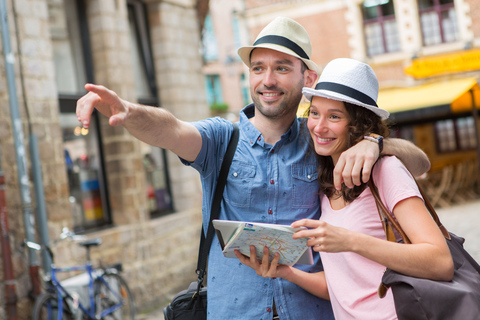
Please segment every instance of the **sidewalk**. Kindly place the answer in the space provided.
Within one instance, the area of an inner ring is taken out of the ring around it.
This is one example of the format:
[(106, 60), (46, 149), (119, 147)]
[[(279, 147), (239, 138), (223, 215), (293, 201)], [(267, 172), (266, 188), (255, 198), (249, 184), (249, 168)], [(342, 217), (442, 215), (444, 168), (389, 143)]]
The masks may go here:
[(453, 206), (450, 208), (440, 208), (436, 210), (442, 223), (447, 229), (449, 231), (466, 239), (465, 240), (464, 247), (473, 257), (478, 262), (480, 262), (480, 200), (475, 200), (475, 201)]
[[(448, 231), (452, 232), (466, 239), (464, 246), (469, 253), (473, 256), (476, 261), (480, 262), (480, 199), (462, 204), (456, 205), (449, 208), (437, 208), (436, 211), (441, 221)], [(137, 320), (164, 320), (163, 313), (163, 308), (158, 309), (147, 313), (140, 314), (137, 316)]]
[(138, 315), (137, 314), (136, 320), (164, 320), (163, 311), (163, 307), (162, 307), (147, 313), (142, 313)]

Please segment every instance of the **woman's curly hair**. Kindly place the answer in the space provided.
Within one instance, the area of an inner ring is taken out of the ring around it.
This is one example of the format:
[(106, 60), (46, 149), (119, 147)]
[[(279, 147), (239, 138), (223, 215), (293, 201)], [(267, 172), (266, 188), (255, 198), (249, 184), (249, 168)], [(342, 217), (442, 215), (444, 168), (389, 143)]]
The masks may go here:
[[(381, 120), (381, 118), (371, 111), (365, 108), (349, 103), (343, 102), (350, 117), (348, 143), (348, 148), (356, 144), (364, 139), (364, 136), (370, 133), (375, 133), (388, 138), (390, 131), (386, 123)], [(330, 156), (321, 156), (316, 154), (313, 141), (310, 137), (310, 148), (315, 154), (319, 164), (318, 175), (318, 179), (320, 186), (320, 191), (324, 193), (329, 198), (335, 195), (337, 192), (333, 183), (334, 162)], [(362, 183), (360, 186), (356, 186), (352, 189), (347, 188), (344, 184), (342, 186), (341, 195), (346, 202), (351, 202), (359, 196), (366, 187), (366, 183)]]

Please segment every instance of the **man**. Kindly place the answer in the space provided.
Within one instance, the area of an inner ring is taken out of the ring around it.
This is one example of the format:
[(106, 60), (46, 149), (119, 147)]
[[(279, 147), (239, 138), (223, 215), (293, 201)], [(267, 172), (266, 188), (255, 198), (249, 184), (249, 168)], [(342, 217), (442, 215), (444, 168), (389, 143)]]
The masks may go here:
[[(311, 44), (305, 29), (293, 20), (279, 17), (264, 28), (253, 46), (240, 48), (239, 54), (250, 70), (250, 87), (253, 104), (246, 107), (240, 113), (240, 138), (228, 177), (221, 208), (220, 219), (252, 221), (271, 223), (288, 224), (301, 218), (319, 219), (320, 214), (316, 166), (314, 158), (306, 152), (308, 141), (303, 131), (302, 120), (296, 118), (296, 111), (302, 95), (301, 88), (314, 86), (320, 69), (310, 60)], [(110, 126), (122, 125), (136, 137), (149, 144), (170, 150), (178, 155), (186, 165), (190, 165), (199, 171), (202, 179), (203, 193), (203, 218), (205, 231), (209, 220), (209, 212), (220, 167), (233, 127), (227, 120), (217, 118), (191, 123), (183, 122), (164, 109), (141, 106), (121, 99), (113, 92), (103, 87), (89, 84), (84, 87), (90, 91), (77, 102), (77, 117), (87, 128), (94, 107), (109, 118)], [(282, 279), (267, 279), (256, 275), (255, 271), (243, 265), (237, 260), (223, 257), (219, 243), (214, 239), (209, 257), (208, 274), (208, 318), (222, 320), (229, 319), (333, 319), (330, 302), (312, 296), (297, 286)], [(371, 168), (379, 155), (379, 145), (366, 139), (342, 155), (335, 172), (335, 185), (339, 188), (343, 182), (349, 187), (368, 180)], [(406, 141), (390, 141), (385, 141), (385, 151), (414, 164), (407, 164), (414, 173), (422, 173), (428, 169), (429, 163), (423, 152)], [(295, 266), (305, 271), (314, 272), (323, 270), (317, 254), (313, 266)]]

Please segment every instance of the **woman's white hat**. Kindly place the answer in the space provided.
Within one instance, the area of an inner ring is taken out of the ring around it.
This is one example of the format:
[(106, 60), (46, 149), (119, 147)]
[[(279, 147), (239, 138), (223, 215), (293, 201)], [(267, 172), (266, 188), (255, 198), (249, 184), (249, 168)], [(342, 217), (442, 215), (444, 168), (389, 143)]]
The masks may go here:
[(264, 28), (257, 37), (253, 45), (239, 48), (238, 53), (243, 62), (250, 68), (250, 56), (253, 49), (258, 48), (265, 48), (274, 50), (291, 55), (300, 59), (306, 64), (309, 69), (315, 71), (320, 75), (320, 69), (314, 62), (310, 60), (312, 50), (309, 36), (305, 29), (298, 23), (290, 18), (282, 17), (277, 17)]
[(379, 87), (377, 78), (373, 70), (369, 65), (353, 59), (345, 58), (340, 58), (332, 60), (328, 63), (321, 74), (318, 82), (314, 89), (306, 87), (303, 88), (302, 92), (307, 99), (311, 101), (313, 96), (317, 96), (340, 101), (348, 102), (368, 109), (378, 115), (383, 120), (388, 118), (389, 112), (378, 107), (376, 102), (378, 97)]

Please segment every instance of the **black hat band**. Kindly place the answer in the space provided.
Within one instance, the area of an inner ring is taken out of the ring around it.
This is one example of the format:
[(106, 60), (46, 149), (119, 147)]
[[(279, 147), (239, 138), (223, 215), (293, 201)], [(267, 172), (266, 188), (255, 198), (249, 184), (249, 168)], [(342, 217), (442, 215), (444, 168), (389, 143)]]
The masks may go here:
[(339, 93), (348, 96), (357, 100), (363, 103), (374, 106), (378, 108), (378, 106), (374, 100), (370, 97), (362, 92), (350, 87), (341, 84), (330, 82), (320, 82), (315, 86), (315, 90), (327, 90)]
[(254, 46), (264, 43), (269, 43), (279, 45), (287, 48), (291, 50), (297, 54), (299, 56), (304, 59), (310, 59), (303, 49), (294, 42), (282, 36), (272, 35), (268, 35), (257, 39), (253, 45)]

